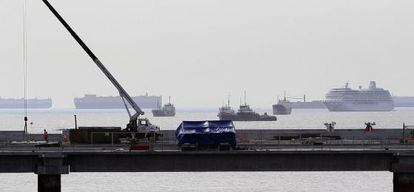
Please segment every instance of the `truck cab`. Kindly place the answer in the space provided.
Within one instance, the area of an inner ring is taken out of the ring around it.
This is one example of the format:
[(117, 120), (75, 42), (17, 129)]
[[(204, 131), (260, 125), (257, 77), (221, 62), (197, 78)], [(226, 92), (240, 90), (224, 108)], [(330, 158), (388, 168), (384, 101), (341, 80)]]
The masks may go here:
[(149, 120), (146, 118), (139, 118), (138, 121), (138, 130), (141, 131), (145, 132), (146, 133), (157, 133), (161, 130), (160, 129), (158, 126), (151, 124)]

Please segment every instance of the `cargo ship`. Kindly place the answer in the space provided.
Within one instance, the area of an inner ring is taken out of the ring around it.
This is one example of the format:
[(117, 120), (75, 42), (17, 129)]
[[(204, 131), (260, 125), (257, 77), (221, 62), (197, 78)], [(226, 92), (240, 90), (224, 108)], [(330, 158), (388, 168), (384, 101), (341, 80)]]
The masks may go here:
[(394, 106), (393, 99), (389, 91), (382, 88), (378, 88), (375, 81), (371, 81), (368, 88), (364, 89), (360, 86), (359, 90), (349, 88), (348, 83), (345, 84), (345, 87), (341, 88), (335, 88), (330, 90), (326, 95), (326, 99), (324, 102), (329, 111), (339, 111), (337, 112), (346, 111), (389, 111), (393, 110)]
[(292, 109), (326, 109), (326, 107), (322, 100), (315, 100), (313, 101), (299, 101), (291, 102), (291, 105)]
[(414, 97), (412, 96), (394, 96), (393, 98), (394, 102), (394, 106), (397, 107), (414, 107)]
[[(0, 98), (0, 108), (5, 109), (21, 109), (25, 108), (25, 99), (21, 98), (20, 99), (10, 98)], [(34, 98), (32, 99), (27, 99), (27, 108), (40, 109), (51, 108), (52, 106), (52, 99), (50, 98), (42, 99)]]
[(273, 113), (275, 115), (287, 115), (291, 114), (292, 109), (292, 105), (290, 101), (288, 100), (287, 99), (285, 95), (284, 99), (280, 100), (279, 100), (277, 104), (272, 105)]
[(154, 117), (171, 117), (175, 116), (176, 112), (175, 110), (175, 106), (171, 103), (170, 98), (169, 96), (169, 102), (162, 107), (159, 105), (157, 109), (153, 109), (152, 112)]
[[(87, 94), (83, 96), (85, 97), (78, 98), (74, 98), (74, 104), (77, 110), (78, 109), (121, 109), (125, 107), (121, 97), (119, 96), (99, 96), (92, 94)], [(153, 109), (158, 108), (158, 106), (162, 104), (162, 96), (149, 96), (147, 93), (146, 95), (136, 96), (131, 98), (137, 103), (139, 107), (146, 109)]]
[(289, 98), (294, 99), (298, 101), (291, 101), (290, 104), (293, 110), (294, 109), (322, 109), (326, 108), (325, 104), (320, 100), (307, 101), (306, 99), (306, 95), (303, 95), (303, 97), (291, 97)]

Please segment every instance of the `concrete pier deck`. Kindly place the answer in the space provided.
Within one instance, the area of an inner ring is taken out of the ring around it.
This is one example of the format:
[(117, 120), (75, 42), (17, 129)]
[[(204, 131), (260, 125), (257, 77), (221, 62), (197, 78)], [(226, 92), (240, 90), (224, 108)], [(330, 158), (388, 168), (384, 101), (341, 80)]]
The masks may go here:
[(362, 149), (358, 147), (345, 149), (338, 148), (326, 150), (322, 149), (310, 149), (299, 147), (287, 149), (282, 148), (270, 150), (230, 151), (225, 152), (215, 151), (198, 151), (194, 152), (168, 151), (134, 151), (114, 149), (86, 148), (79, 150), (75, 148), (36, 148), (23, 150), (3, 149), (0, 153), (0, 173), (20, 173), (29, 172), (38, 174), (38, 191), (60, 191), (60, 175), (72, 172), (188, 172), (243, 171), (390, 171), (394, 173), (394, 192), (401, 192), (414, 191), (414, 149), (406, 146), (396, 147), (392, 149)]
[[(363, 130), (336, 130), (330, 133), (323, 129), (295, 130), (286, 129), (284, 130), (237, 130), (238, 150), (228, 151), (203, 151), (183, 152), (176, 146), (175, 130), (162, 131), (163, 137), (155, 144), (155, 151), (129, 151), (129, 145), (123, 144), (94, 144), (92, 139), (91, 144), (73, 145), (63, 141), (65, 133), (53, 135), (50, 140), (64, 143), (56, 147), (43, 147), (35, 144), (43, 143), (41, 135), (32, 135), (31, 142), (27, 142), (27, 136), (19, 132), (9, 132), (0, 138), (0, 173), (34, 173), (38, 175), (38, 191), (60, 191), (60, 175), (72, 172), (188, 172), (233, 171), (389, 171), (394, 173), (394, 192), (414, 192), (414, 144), (401, 144), (400, 141), (404, 134), (402, 130), (394, 129), (378, 129), (368, 133)], [(96, 133), (100, 134), (114, 134), (112, 133)], [(15, 141), (16, 137), (20, 141)]]

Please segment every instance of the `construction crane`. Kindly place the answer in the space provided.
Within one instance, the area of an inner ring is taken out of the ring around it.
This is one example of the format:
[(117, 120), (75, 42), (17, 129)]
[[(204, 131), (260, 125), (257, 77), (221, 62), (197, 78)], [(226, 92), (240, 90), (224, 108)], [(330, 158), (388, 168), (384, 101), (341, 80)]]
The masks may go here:
[[(92, 51), (88, 47), (82, 40), (53, 7), (47, 0), (42, 0), (45, 4), (61, 23), (68, 31), (84, 50), (95, 63), (98, 67), (105, 75), (117, 89), (122, 100), (124, 104), (130, 118), (129, 122), (126, 127), (126, 131), (131, 132), (144, 133), (142, 134), (150, 133), (159, 132), (159, 127), (150, 123), (147, 118), (139, 118), (139, 116), (145, 114), (141, 109), (114, 77), (100, 61)], [(130, 113), (127, 103), (135, 110), (135, 114)]]

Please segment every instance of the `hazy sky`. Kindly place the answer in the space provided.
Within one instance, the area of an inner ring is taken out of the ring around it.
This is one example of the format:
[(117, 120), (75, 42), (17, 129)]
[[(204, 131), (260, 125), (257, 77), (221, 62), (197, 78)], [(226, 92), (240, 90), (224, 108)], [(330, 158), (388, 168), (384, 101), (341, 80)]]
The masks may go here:
[[(321, 99), (330, 88), (342, 86), (347, 80), (355, 88), (360, 85), (367, 86), (369, 80), (376, 80), (378, 86), (390, 89), (393, 95), (414, 95), (413, 83), (414, 39), (414, 0), (390, 0), (49, 0), (53, 5), (83, 39), (131, 95), (150, 94), (167, 96), (171, 95), (177, 107), (218, 107), (230, 92), (234, 107), (238, 104), (243, 90), (247, 90), (248, 103), (255, 107), (269, 107), (285, 89), (291, 96), (307, 95), (309, 99)], [(72, 107), (74, 97), (89, 93), (101, 95), (116, 95), (117, 91), (40, 0), (27, 0), (28, 30), (29, 97), (53, 97), (55, 107)], [(22, 10), (23, 0), (0, 0), (0, 97), (23, 97), (22, 33)]]

